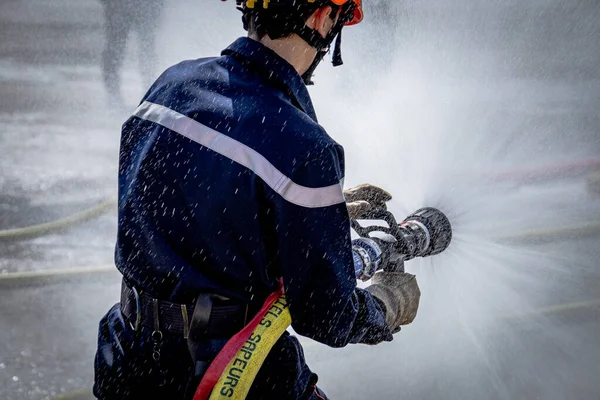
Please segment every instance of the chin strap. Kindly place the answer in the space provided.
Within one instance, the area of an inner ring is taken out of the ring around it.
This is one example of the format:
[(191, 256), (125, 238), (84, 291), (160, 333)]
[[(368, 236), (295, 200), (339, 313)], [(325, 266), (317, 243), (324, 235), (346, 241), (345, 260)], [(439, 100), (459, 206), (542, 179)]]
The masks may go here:
[(305, 85), (314, 85), (312, 78), (314, 72), (327, 53), (330, 51), (330, 46), (335, 38), (335, 45), (332, 57), (332, 63), (334, 67), (343, 65), (343, 62), (341, 54), (341, 39), (342, 29), (344, 25), (344, 21), (340, 20), (332, 29), (325, 39), (315, 30), (308, 28), (306, 25), (296, 33), (309, 44), (317, 50), (317, 53), (313, 62), (306, 72), (302, 75)]
[(332, 63), (334, 67), (340, 66), (344, 64), (343, 63), (341, 52), (341, 48), (342, 32), (341, 29), (336, 38), (336, 40), (334, 50), (332, 57)]

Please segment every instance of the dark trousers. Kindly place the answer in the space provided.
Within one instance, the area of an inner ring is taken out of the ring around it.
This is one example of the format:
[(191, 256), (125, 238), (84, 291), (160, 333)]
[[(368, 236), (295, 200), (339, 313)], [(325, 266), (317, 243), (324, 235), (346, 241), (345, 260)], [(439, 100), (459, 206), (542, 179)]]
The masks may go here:
[(120, 82), (119, 71), (123, 63), (125, 49), (128, 37), (131, 31), (135, 31), (137, 36), (137, 44), (140, 69), (145, 87), (149, 88), (155, 78), (155, 71), (157, 60), (155, 44), (156, 40), (156, 34), (163, 5), (161, 0), (103, 0), (105, 15), (105, 32), (106, 40), (102, 60), (103, 79), (106, 88), (111, 97), (120, 99)]
[[(136, 334), (130, 322), (124, 320), (118, 303), (110, 309), (100, 322), (97, 353), (95, 359), (95, 379), (93, 391), (97, 398), (103, 400), (156, 399), (185, 400), (186, 389), (192, 373), (192, 362), (187, 345), (187, 341), (180, 335), (165, 334), (160, 337), (147, 327), (142, 327)], [(316, 387), (317, 376), (311, 372), (305, 364), (302, 349), (296, 338), (285, 333), (274, 347), (261, 368), (247, 399), (295, 399), (310, 400), (327, 399), (324, 393)], [(211, 361), (221, 349), (227, 340), (207, 340), (202, 347), (200, 357)]]

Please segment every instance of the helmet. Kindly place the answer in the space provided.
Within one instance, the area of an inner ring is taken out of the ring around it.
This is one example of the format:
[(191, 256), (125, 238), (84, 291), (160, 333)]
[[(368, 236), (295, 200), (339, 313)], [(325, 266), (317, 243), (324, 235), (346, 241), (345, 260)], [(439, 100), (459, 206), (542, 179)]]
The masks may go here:
[[(333, 40), (337, 38), (332, 60), (334, 66), (342, 65), (341, 52), (341, 31), (344, 26), (355, 25), (362, 21), (363, 15), (361, 0), (236, 0), (238, 8), (243, 14), (244, 29), (248, 30), (252, 18), (259, 18), (263, 20), (261, 27), (267, 30), (271, 39), (277, 39), (295, 33), (318, 51), (313, 64), (303, 76), (305, 84), (312, 84), (311, 77), (317, 66), (328, 51)], [(305, 25), (305, 17), (320, 8), (330, 5), (333, 9), (332, 15), (339, 14), (337, 22), (325, 39), (316, 31)]]
[[(325, 5), (329, 2), (338, 6), (343, 6), (349, 3), (354, 3), (352, 18), (344, 23), (348, 26), (357, 24), (361, 22), (364, 16), (361, 4), (361, 0), (328, 0), (324, 1), (308, 0), (262, 0), (262, 8), (266, 10), (270, 6), (297, 6), (297, 2), (304, 1), (320, 7)], [(257, 0), (235, 0), (238, 6), (246, 5), (244, 6), (253, 10), (256, 6)]]
[(277, 14), (279, 18), (288, 17), (299, 14), (302, 9), (314, 10), (329, 5), (335, 8), (341, 8), (342, 10), (340, 17), (344, 25), (348, 26), (357, 24), (363, 20), (363, 12), (361, 4), (361, 0), (235, 0), (239, 10), (245, 13), (268, 13)]
[[(362, 21), (364, 15), (361, 4), (361, 0), (338, 0), (320, 1), (318, 2), (314, 0), (300, 0), (309, 3), (314, 3), (321, 7), (330, 2), (338, 6), (343, 6), (348, 3), (354, 3), (354, 12), (351, 19), (344, 24), (346, 25), (355, 25)], [(287, 6), (296, 6), (297, 1), (293, 0), (262, 0), (262, 8), (265, 9), (274, 2), (276, 6), (282, 5)], [(245, 7), (252, 8), (256, 7), (256, 0), (245, 0)], [(239, 7), (244, 4), (244, 0), (235, 0)]]

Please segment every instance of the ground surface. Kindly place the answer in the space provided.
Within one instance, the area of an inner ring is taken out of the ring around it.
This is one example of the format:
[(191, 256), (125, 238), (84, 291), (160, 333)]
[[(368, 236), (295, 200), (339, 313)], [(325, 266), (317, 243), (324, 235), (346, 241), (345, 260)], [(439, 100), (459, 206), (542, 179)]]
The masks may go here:
[[(305, 354), (331, 398), (500, 399), (596, 399), (600, 397), (600, 322), (599, 235), (594, 235), (528, 246), (526, 250), (563, 255), (555, 262), (562, 273), (572, 268), (572, 274), (543, 275), (559, 289), (535, 297), (535, 304), (524, 305), (522, 312), (542, 308), (528, 317), (504, 315), (518, 312), (507, 299), (507, 312), (481, 325), (468, 324), (457, 310), (439, 311), (443, 300), (434, 302), (430, 293), (416, 324), (403, 330), (394, 342), (375, 347), (355, 346), (334, 350), (308, 341)], [(36, 224), (69, 215), (115, 195), (119, 128), (128, 113), (107, 108), (98, 65), (103, 42), (101, 6), (92, 0), (11, 0), (0, 3), (0, 210), (0, 230)], [(476, 55), (461, 62), (476, 64), (479, 75), (454, 82), (458, 88), (484, 93), (471, 108), (473, 115), (485, 108), (495, 122), (494, 136), (517, 128), (508, 117), (520, 117), (525, 143), (537, 143), (543, 163), (597, 158), (600, 153), (600, 95), (598, 6), (593, 2), (533, 2), (519, 13), (518, 2), (505, 2), (502, 21), (489, 17), (499, 10), (464, 5), (464, 13), (435, 24), (437, 14), (449, 9), (447, 2), (436, 1), (437, 8), (411, 9), (420, 20), (429, 21), (424, 34), (434, 37), (437, 28), (460, 32), (475, 42), (464, 46)], [(91, 387), (92, 365), (97, 320), (117, 299), (120, 278), (115, 274), (102, 274), (67, 283), (0, 285), (0, 398), (10, 400), (40, 399)], [(116, 214), (110, 213), (62, 234), (21, 241), (0, 241), (0, 278), (8, 273), (111, 265), (116, 227)], [(223, 27), (228, 18), (237, 23), (240, 16), (217, 5), (207, 11), (191, 0), (168, 6), (161, 28), (161, 65), (214, 53), (242, 31)], [(542, 185), (507, 185), (507, 194), (536, 202), (542, 192), (550, 200), (544, 203), (553, 213), (569, 216), (574, 224), (600, 221), (600, 201), (586, 191), (584, 175)], [(129, 109), (133, 107), (143, 91), (135, 67), (135, 51), (130, 44), (126, 59), (124, 92)], [(459, 25), (462, 14), (496, 21), (477, 34), (480, 25)], [(213, 34), (219, 39), (210, 42), (200, 14), (219, 26)], [(481, 76), (490, 59), (504, 72), (493, 78)], [(435, 286), (435, 275), (422, 279), (423, 294)], [(536, 57), (510, 57), (516, 45), (522, 55), (535, 50)], [(520, 25), (508, 32), (503, 28), (507, 21), (519, 21)], [(403, 30), (417, 37), (420, 33), (411, 25)], [(349, 158), (354, 157), (355, 143), (349, 142)], [(565, 279), (572, 290), (559, 290)], [(431, 47), (442, 46), (441, 41), (431, 41)], [(517, 211), (506, 220), (521, 218)]]

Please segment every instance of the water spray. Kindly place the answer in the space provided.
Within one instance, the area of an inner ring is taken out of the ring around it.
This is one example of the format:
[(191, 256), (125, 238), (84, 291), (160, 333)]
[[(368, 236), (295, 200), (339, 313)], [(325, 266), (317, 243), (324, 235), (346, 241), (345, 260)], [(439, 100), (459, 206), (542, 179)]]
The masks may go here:
[(377, 265), (373, 270), (366, 271), (362, 269), (355, 271), (357, 279), (365, 281), (371, 278), (378, 269), (390, 272), (404, 272), (404, 262), (417, 257), (426, 257), (438, 254), (449, 247), (452, 237), (452, 230), (450, 222), (446, 215), (438, 209), (430, 207), (424, 207), (407, 216), (402, 222), (398, 223), (392, 213), (384, 209), (377, 209), (368, 213), (364, 219), (384, 221), (388, 226), (373, 225), (363, 226), (356, 220), (351, 221), (352, 228), (360, 237), (374, 240), (382, 250), (382, 262)]

